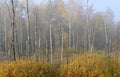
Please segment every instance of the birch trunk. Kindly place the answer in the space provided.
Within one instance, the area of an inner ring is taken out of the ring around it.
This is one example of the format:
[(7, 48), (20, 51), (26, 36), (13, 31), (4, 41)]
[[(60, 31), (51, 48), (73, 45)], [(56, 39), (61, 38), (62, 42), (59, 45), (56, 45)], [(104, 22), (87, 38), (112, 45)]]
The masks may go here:
[(39, 46), (39, 51), (41, 47), (41, 42), (40, 31), (39, 34), (39, 40), (38, 38)]
[[(2, 51), (2, 24), (0, 27), (0, 51)], [(2, 19), (2, 8), (0, 8), (0, 16)], [(1, 23), (2, 23), (1, 19), (0, 22)]]
[(60, 38), (62, 38), (61, 49), (61, 63), (63, 60), (63, 53), (64, 49), (63, 51), (64, 47), (64, 37), (63, 33), (64, 35), (63, 25), (61, 28), (62, 37)]
[(91, 44), (91, 53), (93, 51), (94, 47), (94, 43), (95, 35), (95, 31), (93, 31), (93, 36)]
[[(38, 38), (38, 42), (39, 42), (38, 44), (40, 45), (38, 45), (40, 47), (38, 49), (41, 50), (41, 35), (40, 35), (40, 27), (39, 27), (39, 38)], [(40, 52), (40, 55), (41, 55), (41, 52)], [(39, 25), (40, 26), (40, 25)]]
[(47, 45), (48, 47), (47, 39), (46, 42), (46, 62), (48, 62), (48, 50)]
[(70, 7), (69, 20), (69, 48), (71, 48), (71, 14), (72, 16), (71, 9), (71, 4), (70, 2)]
[(28, 58), (30, 58), (30, 27), (29, 14), (29, 5), (28, 0), (27, 1), (27, 33), (28, 37), (27, 38), (27, 49), (28, 47), (27, 52)]
[(108, 53), (108, 38), (107, 29), (107, 25), (105, 20), (104, 22), (105, 27), (105, 31), (106, 43), (106, 50)]
[(15, 7), (14, 2), (15, 1), (11, 0), (12, 8), (12, 45), (13, 55), (13, 59), (16, 60), (16, 47), (15, 49), (16, 45), (15, 47), (16, 43), (16, 39), (15, 41), (16, 33), (16, 27), (15, 14)]
[(77, 34), (76, 41), (76, 51), (78, 51), (78, 44), (79, 40), (78, 42), (79, 38), (79, 32), (78, 28), (79, 28), (77, 24), (76, 28), (77, 32), (76, 36)]
[[(23, 40), (23, 33), (22, 29), (23, 31), (22, 24), (22, 18), (20, 16), (19, 20), (20, 28), (20, 38), (22, 39), (19, 39), (20, 44), (19, 49), (20, 47), (20, 51), (21, 53), (19, 54), (22, 54), (23, 46), (22, 48)], [(20, 7), (20, 15), (22, 16), (22, 9)], [(19, 6), (21, 7), (23, 6)]]
[(37, 36), (37, 12), (35, 12), (34, 16), (35, 16), (34, 20), (35, 19), (34, 23), (35, 21), (35, 51), (34, 55), (35, 55), (36, 62), (38, 62), (38, 49)]
[(87, 23), (88, 31), (87, 29), (88, 35), (87, 33), (88, 37), (88, 50), (92, 49), (91, 48), (91, 33), (89, 21), (89, 15), (88, 6), (89, 0), (87, 0)]
[(51, 24), (50, 25), (50, 46), (51, 58), (51, 64), (53, 64), (53, 53), (52, 40), (52, 35)]
[(2, 26), (0, 26), (0, 51), (2, 51)]
[(7, 35), (6, 30), (7, 32), (6, 21), (6, 17), (4, 17), (4, 27), (5, 39), (5, 46), (4, 44), (5, 48), (6, 49), (4, 49), (7, 54)]
[(21, 44), (20, 48), (21, 54), (23, 50), (23, 45), (22, 47), (23, 41), (23, 35), (22, 30), (22, 26), (21, 22), (22, 23), (20, 18), (21, 29), (20, 27), (21, 36), (20, 34), (21, 38), (21, 42), (20, 40)]

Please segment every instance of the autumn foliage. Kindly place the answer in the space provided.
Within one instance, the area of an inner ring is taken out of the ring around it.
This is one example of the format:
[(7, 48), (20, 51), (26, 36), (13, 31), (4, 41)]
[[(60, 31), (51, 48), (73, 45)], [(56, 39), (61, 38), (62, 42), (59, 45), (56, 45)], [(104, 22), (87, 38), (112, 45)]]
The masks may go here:
[(41, 62), (43, 61), (36, 62), (36, 61), (32, 59), (33, 60), (19, 60), (11, 62), (12, 61), (0, 63), (0, 77), (119, 77), (120, 75), (120, 67), (119, 69), (120, 63), (120, 57), (113, 53), (108, 55), (104, 53), (89, 52), (80, 55), (76, 55), (70, 60), (68, 64), (67, 64), (63, 62), (61, 65), (53, 64), (52, 65), (46, 62)]
[(120, 59), (116, 56), (114, 55), (116, 54), (110, 54), (109, 56), (104, 54), (105, 53), (84, 53), (83, 55), (79, 56), (72, 60), (70, 62), (68, 65), (64, 64), (62, 65), (60, 69), (61, 69), (60, 71), (61, 77), (119, 77), (120, 75), (120, 67), (119, 69), (120, 63)]
[(53, 74), (55, 74), (53, 68), (52, 70), (52, 66), (49, 65), (51, 64), (44, 62), (36, 62), (33, 60), (18, 60), (15, 62), (9, 62), (1, 63), (0, 66), (0, 77), (54, 77)]

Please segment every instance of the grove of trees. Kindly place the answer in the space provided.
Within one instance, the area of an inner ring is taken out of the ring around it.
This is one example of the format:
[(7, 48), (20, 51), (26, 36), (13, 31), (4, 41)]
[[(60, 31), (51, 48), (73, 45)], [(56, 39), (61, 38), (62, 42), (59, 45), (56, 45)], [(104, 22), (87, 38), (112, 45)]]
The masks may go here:
[(109, 7), (106, 11), (102, 12), (95, 12), (93, 6), (94, 8), (94, 5), (89, 3), (89, 0), (77, 0), (66, 0), (68, 1), (62, 0), (41, 0), (39, 4), (35, 3), (35, 1), (33, 0), (0, 0), (0, 60), (11, 59), (16, 60), (17, 58), (21, 59), (22, 58), (28, 58), (35, 57), (36, 59), (40, 58), (44, 60), (49, 61), (54, 64), (54, 60), (58, 59), (62, 62), (66, 57), (68, 59), (71, 54), (77, 53), (81, 53), (87, 51), (89, 52), (105, 50), (107, 53), (114, 52), (118, 52), (120, 47), (120, 30), (119, 32), (120, 26), (120, 21), (115, 22), (113, 12)]

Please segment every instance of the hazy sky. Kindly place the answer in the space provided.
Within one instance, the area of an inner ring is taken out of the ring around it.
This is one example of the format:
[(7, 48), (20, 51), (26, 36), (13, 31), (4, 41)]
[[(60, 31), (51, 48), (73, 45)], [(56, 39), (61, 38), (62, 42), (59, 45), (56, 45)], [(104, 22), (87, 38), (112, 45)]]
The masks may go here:
[(120, 18), (120, 0), (89, 0), (91, 1), (89, 2), (94, 4), (94, 7), (95, 11), (104, 11), (108, 8), (111, 8), (113, 11), (115, 16), (115, 20), (119, 20)]
[[(89, 0), (90, 2), (90, 4), (94, 4), (93, 9), (94, 7), (95, 12), (100, 11), (101, 11), (101, 12), (106, 10), (107, 8), (111, 8), (112, 9), (115, 16), (115, 20), (119, 20), (120, 18), (120, 0)], [(38, 3), (42, 0), (35, 0), (36, 3)], [(83, 0), (84, 4), (86, 0)], [(66, 0), (66, 1), (67, 1), (68, 0)]]

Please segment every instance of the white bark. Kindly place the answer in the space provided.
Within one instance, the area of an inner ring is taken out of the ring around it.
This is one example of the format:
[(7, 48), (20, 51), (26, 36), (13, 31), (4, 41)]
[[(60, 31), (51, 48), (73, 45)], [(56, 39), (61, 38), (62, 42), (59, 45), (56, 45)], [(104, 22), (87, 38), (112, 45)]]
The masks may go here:
[(106, 43), (106, 48), (108, 48), (108, 38), (107, 29), (107, 25), (105, 19), (104, 21), (105, 31)]
[(41, 41), (40, 32), (39, 34), (39, 41), (38, 39), (39, 43), (39, 50), (41, 47)]
[(29, 5), (28, 0), (26, 0), (27, 5), (26, 3), (27, 6), (27, 10), (26, 8), (27, 12), (27, 36), (28, 34), (27, 39), (27, 49), (28, 47), (27, 51), (28, 53), (27, 54), (29, 59), (30, 57), (30, 28), (29, 15)]
[(34, 20), (35, 24), (35, 54), (34, 52), (35, 56), (36, 62), (38, 62), (39, 55), (38, 54), (38, 49), (37, 36), (37, 9), (34, 15), (36, 17), (34, 18), (35, 22)]
[(90, 40), (91, 36), (90, 31), (89, 18), (89, 17), (88, 4), (89, 0), (87, 0), (87, 24), (88, 32), (87, 30), (88, 34), (88, 50), (90, 50), (91, 46), (91, 41)]
[(51, 58), (51, 64), (53, 64), (53, 53), (52, 40), (52, 35), (51, 24), (50, 25), (50, 46)]
[(7, 32), (6, 21), (6, 15), (4, 18), (4, 30), (5, 36), (4, 34), (5, 38), (5, 53), (7, 50), (7, 35), (6, 30)]
[(34, 55), (37, 51), (37, 18), (36, 14), (34, 14), (34, 18), (35, 26), (35, 52)]
[[(22, 46), (23, 42), (23, 38), (22, 29), (22, 24), (21, 26), (21, 30), (20, 28), (21, 34), (21, 39), (20, 43), (21, 42), (20, 50), (22, 53), (23, 47)], [(22, 23), (21, 20), (20, 18), (20, 23)]]
[(15, 49), (16, 45), (15, 47), (16, 43), (16, 27), (15, 14), (15, 7), (14, 2), (15, 1), (11, 0), (12, 8), (12, 43), (13, 55), (13, 59), (16, 60), (16, 47)]
[(71, 15), (72, 17), (71, 9), (71, 5), (70, 3), (70, 7), (69, 20), (69, 48), (71, 48)]
[(75, 48), (75, 39), (74, 32), (72, 32), (72, 37), (73, 41), (71, 42), (73, 42), (73, 46), (71, 47)]
[[(0, 41), (0, 51), (2, 51), (2, 24), (0, 27), (0, 35), (1, 33), (0, 38), (1, 36)], [(0, 17), (2, 17), (2, 8), (0, 8)], [(1, 20), (0, 22), (1, 24)]]
[(63, 61), (63, 53), (64, 49), (63, 51), (64, 47), (64, 34), (63, 25), (61, 28), (62, 35), (61, 39), (62, 38), (61, 51), (61, 61)]
[(47, 45), (48, 47), (47, 39), (46, 42), (46, 61), (48, 61), (48, 52)]
[(6, 49), (6, 44), (7, 46), (6, 42), (7, 38), (6, 40), (6, 34), (7, 36), (6, 31), (6, 17), (4, 17), (4, 27), (5, 39), (5, 51)]
[[(22, 21), (21, 17), (19, 18), (20, 30), (20, 38), (22, 38), (18, 41), (20, 41), (20, 51), (22, 54), (23, 46), (22, 48), (23, 40), (23, 36), (22, 25)], [(22, 15), (22, 9), (20, 8), (20, 16), (23, 16)], [(23, 6), (20, 5), (21, 8)]]
[(93, 51), (94, 47), (94, 43), (95, 35), (95, 31), (93, 31), (93, 36), (91, 44), (91, 53)]
[(77, 29), (77, 34), (76, 45), (76, 52), (78, 49), (78, 44), (79, 40), (78, 42), (79, 38), (79, 33), (78, 28), (79, 28), (77, 24), (76, 31)]

